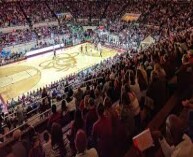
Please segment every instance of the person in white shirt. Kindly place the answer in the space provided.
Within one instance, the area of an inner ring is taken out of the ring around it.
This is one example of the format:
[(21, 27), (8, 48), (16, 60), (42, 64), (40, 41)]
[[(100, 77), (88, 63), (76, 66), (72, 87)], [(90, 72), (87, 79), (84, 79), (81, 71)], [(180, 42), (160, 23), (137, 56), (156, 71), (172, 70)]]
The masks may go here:
[(161, 140), (160, 141), (161, 147), (165, 157), (193, 157), (193, 144), (189, 136), (185, 134), (184, 135), (183, 133), (182, 140), (178, 145), (174, 146), (175, 145), (171, 146), (170, 146), (167, 142), (165, 138), (164, 138)]
[(45, 157), (52, 157), (52, 148), (50, 136), (48, 132), (45, 132), (43, 136), (44, 138), (45, 143), (43, 144), (43, 148), (45, 153)]
[(175, 115), (169, 115), (166, 121), (166, 133), (168, 138), (169, 136), (172, 143), (172, 145), (170, 146), (164, 137), (160, 134), (160, 137), (159, 142), (161, 146), (163, 153), (165, 157), (193, 157), (193, 144), (189, 136), (183, 133), (184, 124), (183, 124), (182, 120)]
[(130, 87), (131, 89), (135, 94), (139, 102), (140, 102), (142, 95), (140, 89), (139, 84), (136, 78), (135, 77), (133, 72), (130, 72), (130, 81), (129, 81), (130, 83)]
[(88, 150), (87, 147), (87, 140), (86, 133), (81, 129), (79, 129), (76, 135), (75, 140), (75, 144), (77, 152), (76, 156), (74, 157), (98, 157), (98, 154), (95, 148), (92, 148)]

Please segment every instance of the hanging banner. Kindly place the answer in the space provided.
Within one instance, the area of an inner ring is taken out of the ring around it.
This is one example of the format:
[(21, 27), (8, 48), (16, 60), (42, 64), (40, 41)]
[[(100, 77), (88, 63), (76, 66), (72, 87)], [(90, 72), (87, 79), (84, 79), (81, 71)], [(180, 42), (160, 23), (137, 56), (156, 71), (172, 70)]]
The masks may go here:
[(130, 21), (137, 21), (141, 14), (130, 13), (126, 13), (122, 18), (122, 20), (127, 22)]

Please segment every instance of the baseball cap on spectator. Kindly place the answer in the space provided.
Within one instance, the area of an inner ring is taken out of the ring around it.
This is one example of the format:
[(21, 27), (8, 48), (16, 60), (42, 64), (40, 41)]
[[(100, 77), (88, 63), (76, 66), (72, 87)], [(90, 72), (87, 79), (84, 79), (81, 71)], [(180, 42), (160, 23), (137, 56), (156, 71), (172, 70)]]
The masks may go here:
[(82, 153), (86, 150), (87, 144), (87, 140), (86, 133), (81, 129), (80, 128), (77, 132), (75, 139), (75, 145), (78, 153)]

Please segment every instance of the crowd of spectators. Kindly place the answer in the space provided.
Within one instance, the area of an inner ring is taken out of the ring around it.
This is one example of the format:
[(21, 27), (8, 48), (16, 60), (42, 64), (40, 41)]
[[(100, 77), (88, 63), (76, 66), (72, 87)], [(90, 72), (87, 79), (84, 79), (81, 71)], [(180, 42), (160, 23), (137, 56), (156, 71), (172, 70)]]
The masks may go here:
[[(36, 41), (42, 39), (47, 39), (47, 38), (51, 39), (55, 39), (59, 37), (60, 36), (65, 36), (63, 35), (70, 36), (72, 32), (73, 34), (73, 26), (68, 26), (68, 27), (64, 24), (65, 25), (57, 26), (45, 26), (39, 27), (32, 29), (17, 30), (9, 33), (1, 33), (0, 36), (1, 37), (0, 41), (0, 45), (3, 47), (9, 46), (22, 44), (24, 43), (28, 43), (32, 41)], [(75, 32), (75, 33), (79, 33), (81, 34), (80, 30), (79, 32)], [(74, 27), (76, 27), (75, 25)]]
[(110, 1), (110, 3), (107, 8), (105, 12), (106, 18), (110, 18), (111, 19), (116, 18), (116, 17), (122, 10), (124, 5), (125, 6), (128, 2), (124, 0), (119, 0), (121, 1), (118, 0), (116, 1)]
[[(186, 2), (182, 3), (175, 1), (145, 1), (147, 0), (139, 1), (132, 1), (128, 2), (124, 0), (118, 1), (119, 0), (111, 1), (89, 1), (88, 4), (86, 0), (70, 2), (72, 1), (59, 1), (56, 0), (47, 2), (43, 1), (38, 2), (34, 1), (22, 1), (22, 3), (16, 2), (7, 2), (1, 3), (1, 13), (0, 11), (1, 19), (1, 27), (23, 25), (27, 22), (32, 22), (32, 24), (41, 22), (52, 21), (57, 20), (57, 15), (64, 13), (70, 12), (75, 18), (91, 18), (89, 19), (95, 18), (99, 19), (104, 18), (115, 19), (126, 12), (131, 13), (139, 13), (143, 16), (140, 17), (140, 22), (144, 22), (145, 24), (149, 24), (160, 25), (166, 27), (172, 27), (171, 30), (174, 31), (173, 29), (180, 29), (182, 25), (187, 27), (191, 25), (192, 6), (192, 2)], [(6, 7), (7, 11), (3, 11)], [(185, 7), (187, 9), (181, 9)]]
[(25, 17), (21, 11), (19, 6), (17, 2), (10, 2), (8, 3), (0, 2), (0, 26), (1, 28), (6, 27), (11, 27), (23, 25), (27, 24), (27, 22), (25, 18)]
[(91, 17), (95, 19), (99, 19), (103, 17), (102, 16), (105, 11), (105, 9), (108, 5), (108, 1), (104, 1), (103, 3), (97, 2), (98, 3), (94, 2), (90, 2), (95, 4), (91, 4), (91, 9), (90, 7), (91, 11)]
[[(146, 112), (150, 112), (149, 118), (162, 108), (168, 96), (168, 92), (167, 82), (174, 74), (175, 70), (181, 66), (181, 57), (183, 60), (182, 64), (186, 66), (178, 74), (180, 79), (180, 73), (189, 73), (189, 69), (192, 65), (192, 42), (193, 29), (189, 29), (175, 36), (173, 41), (166, 39), (131, 58), (130, 58), (129, 54), (125, 53), (112, 59), (99, 64), (97, 70), (90, 70), (90, 76), (85, 74), (86, 78), (88, 79), (96, 77), (102, 77), (97, 81), (87, 85), (86, 90), (79, 88), (73, 95), (75, 99), (76, 110), (74, 114), (75, 118), (68, 136), (70, 146), (74, 153), (81, 154), (83, 150), (86, 150), (87, 145), (79, 151), (80, 149), (76, 142), (79, 131), (85, 136), (86, 135), (88, 139), (88, 147), (90, 148), (94, 147), (91, 152), (96, 154), (96, 149), (99, 156), (111, 156), (113, 145), (111, 144), (116, 143), (116, 151), (123, 150), (124, 146), (128, 146), (128, 140), (142, 130), (147, 117)], [(61, 128), (61, 118), (59, 113), (56, 109), (56, 105), (52, 105), (52, 114), (48, 123), (48, 130), (51, 129), (51, 137), (53, 136), (52, 127)], [(51, 138), (51, 146), (45, 151), (50, 151), (54, 153), (66, 154), (66, 147), (58, 139), (56, 143), (61, 145), (56, 147)], [(57, 91), (53, 91), (51, 97), (59, 95), (63, 97), (63, 93), (58, 93)], [(192, 81), (192, 77), (182, 82), (185, 83), (190, 84)], [(49, 95), (46, 91), (42, 92), (42, 97)], [(116, 106), (112, 106), (118, 99), (120, 101)], [(77, 80), (76, 76), (71, 76), (71, 80)], [(64, 91), (64, 87), (60, 87), (60, 91)], [(80, 76), (84, 81), (83, 73)], [(34, 151), (30, 151), (30, 155), (34, 153)], [(147, 99), (150, 104), (146, 104)], [(175, 46), (177, 42), (179, 46)], [(38, 146), (42, 146), (39, 142)], [(149, 105), (154, 106), (149, 108)], [(82, 139), (79, 142), (85, 141)], [(117, 142), (112, 142), (113, 139)], [(43, 153), (44, 149), (40, 152)], [(106, 65), (110, 65), (107, 68)], [(31, 149), (35, 149), (32, 146)], [(36, 137), (35, 138), (40, 142)]]
[(145, 26), (140, 24), (141, 25), (135, 25), (137, 24), (132, 22), (128, 22), (116, 21), (118, 22), (111, 23), (108, 27), (107, 31), (112, 34), (117, 36), (119, 40), (115, 40), (110, 37), (110, 35), (101, 35), (101, 40), (102, 40), (106, 43), (111, 43), (112, 45), (114, 44), (118, 47), (126, 48), (126, 49), (130, 50), (134, 49), (133, 50), (139, 51), (141, 44), (141, 43), (146, 37), (150, 36), (154, 38), (156, 42), (157, 41), (158, 41), (160, 37), (159, 31), (157, 29)]
[[(155, 0), (155, 3), (151, 4), (151, 8), (147, 9), (145, 14), (141, 18), (140, 22), (144, 22), (146, 24), (151, 24), (163, 27), (163, 28), (167, 28), (171, 31), (174, 32), (181, 31), (185, 28), (190, 28), (188, 27), (192, 26), (192, 19), (191, 21), (192, 13), (192, 7), (193, 3), (192, 2), (188, 3), (180, 3), (180, 4), (177, 2), (166, 2), (164, 1), (160, 2), (156, 2)], [(187, 9), (182, 9), (185, 8)]]
[(87, 17), (87, 19), (90, 15), (90, 5), (89, 5), (91, 2), (86, 1), (82, 0), (84, 1), (79, 1), (72, 3), (69, 1), (65, 2), (67, 3), (67, 5), (71, 11), (72, 15), (76, 17), (76, 18)]
[[(127, 6), (123, 12), (140, 13), (140, 12), (134, 9), (141, 10), (141, 16), (138, 22), (143, 25), (145, 24), (152, 25), (156, 25), (158, 30), (154, 31), (162, 38), (164, 38), (169, 35), (171, 35), (177, 31), (180, 31), (191, 26), (191, 13), (192, 4), (191, 2), (187, 4), (174, 2), (167, 2), (168, 5), (165, 5), (166, 2), (162, 1), (142, 1), (138, 2), (129, 2), (132, 4)], [(107, 16), (107, 20), (106, 25), (110, 27), (109, 30), (114, 30), (115, 32), (119, 32), (126, 27), (128, 28), (129, 24), (121, 22), (120, 20), (115, 20), (115, 22), (111, 21), (112, 17), (111, 13), (115, 13), (119, 10), (115, 5), (122, 9), (122, 5), (126, 3), (123, 1), (115, 1), (107, 3), (106, 1), (102, 6), (102, 2), (88, 2), (92, 4), (90, 5), (83, 1), (72, 3), (70, 1), (62, 2), (57, 1), (54, 3), (52, 2), (48, 3), (51, 9), (50, 11), (45, 2), (38, 3), (31, 1), (27, 1), (22, 3), (24, 12), (26, 9), (26, 15), (30, 17), (33, 22), (37, 23), (43, 21), (47, 18), (51, 20), (52, 18), (54, 21), (54, 17), (50, 15), (52, 11), (56, 13), (63, 12), (65, 11), (64, 3), (67, 3), (68, 9), (77, 9), (73, 12), (79, 17), (90, 17), (89, 13), (96, 14), (103, 14), (101, 13), (96, 13), (103, 10)], [(34, 38), (34, 33), (28, 29), (20, 31), (20, 30), (9, 33), (1, 34), (2, 38), (1, 43), (3, 45), (7, 45), (12, 44), (16, 41), (23, 42), (23, 40), (28, 41)], [(109, 7), (98, 9), (98, 5), (103, 7), (107, 6)], [(180, 9), (187, 5), (186, 10)], [(40, 30), (37, 29), (38, 32), (42, 30), (42, 28), (39, 28)], [(20, 10), (18, 17), (22, 13)], [(19, 6), (15, 4), (14, 2), (13, 6)], [(32, 9), (34, 11), (27, 11)], [(121, 3), (121, 7), (120, 7), (119, 3)], [(138, 9), (142, 7), (144, 9)], [(12, 15), (18, 15), (16, 13)], [(158, 23), (158, 19), (160, 19)], [(46, 17), (43, 16), (46, 15)]]
[(52, 8), (50, 9), (56, 13), (54, 14), (58, 14), (67, 12), (66, 8), (65, 7), (63, 2), (59, 0), (57, 1), (52, 1), (54, 2), (51, 1), (48, 3), (50, 8)]
[[(124, 12), (141, 13), (140, 19), (137, 23), (141, 24), (143, 28), (147, 26), (143, 25), (156, 25), (157, 30), (152, 31), (149, 29), (155, 29), (152, 27), (144, 30), (147, 32), (156, 33), (156, 37), (160, 35), (162, 39), (169, 35), (172, 36), (176, 31), (180, 31), (191, 26), (192, 3), (191, 2), (187, 4), (174, 2), (167, 2), (168, 5), (165, 5), (166, 2), (162, 1), (141, 1), (139, 2), (130, 2), (131, 4), (126, 6), (126, 8), (122, 10)], [(27, 17), (31, 18), (32, 23), (36, 23), (41, 22), (46, 20), (50, 21), (54, 20), (53, 12), (57, 14), (60, 12), (65, 12), (64, 4), (67, 3), (68, 9), (79, 17), (93, 17), (88, 14), (100, 14), (101, 17), (103, 10), (106, 15), (107, 22), (103, 23), (110, 29), (118, 33), (125, 27), (129, 29), (131, 27), (127, 27), (131, 24), (124, 23), (117, 19), (113, 22), (111, 21), (112, 17), (111, 13), (115, 14), (119, 10), (116, 6), (122, 7), (125, 3), (124, 1), (120, 1), (104, 2), (90, 2), (87, 5), (86, 1), (83, 1), (71, 3), (70, 1), (62, 2), (57, 1), (55, 2), (40, 2), (27, 1), (20, 4), (23, 8), (24, 12), (26, 12)], [(19, 30), (9, 33), (1, 33), (1, 44), (3, 47), (12, 44), (15, 42), (20, 43), (26, 41), (30, 41), (36, 37), (34, 31), (29, 29)], [(36, 28), (37, 32), (50, 32), (49, 28), (44, 27), (42, 28)], [(22, 12), (21, 10), (19, 13), (14, 13), (11, 15), (21, 16)], [(18, 3), (12, 2), (15, 7), (19, 7)], [(4, 8), (9, 5), (3, 2)], [(3, 13), (10, 13), (2, 11), (2, 15), (4, 17)], [(185, 10), (180, 8), (185, 8), (183, 7), (187, 6)], [(99, 9), (100, 7), (104, 7), (104, 9)], [(13, 16), (13, 21), (16, 19)], [(142, 7), (143, 9), (138, 9)], [(6, 23), (5, 21), (1, 23)], [(14, 7), (11, 7), (12, 10)], [(141, 12), (137, 11), (141, 10)], [(97, 12), (101, 11), (101, 13)], [(99, 19), (99, 17), (95, 17)], [(15, 9), (13, 10), (19, 10)]]
[(45, 2), (33, 1), (23, 1), (22, 3), (22, 7), (27, 17), (31, 20), (32, 24), (38, 23), (41, 22), (47, 22), (51, 21), (56, 20), (54, 17), (53, 13), (49, 9), (46, 5)]
[(36, 35), (34, 31), (32, 31), (29, 29), (26, 29), (22, 30), (18, 30), (8, 33), (1, 33), (0, 36), (0, 44), (2, 47), (6, 47), (8, 46), (20, 44), (32, 41), (36, 39)]

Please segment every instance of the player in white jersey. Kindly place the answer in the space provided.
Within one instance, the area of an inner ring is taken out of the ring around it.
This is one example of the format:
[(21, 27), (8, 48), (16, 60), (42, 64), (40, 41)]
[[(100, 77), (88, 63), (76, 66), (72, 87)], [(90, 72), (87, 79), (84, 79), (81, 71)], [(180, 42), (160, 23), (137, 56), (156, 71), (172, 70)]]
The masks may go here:
[(100, 41), (97, 46), (100, 56), (101, 58), (102, 56), (102, 47)]
[(87, 54), (88, 53), (87, 46), (86, 44), (85, 49), (85, 54)]

